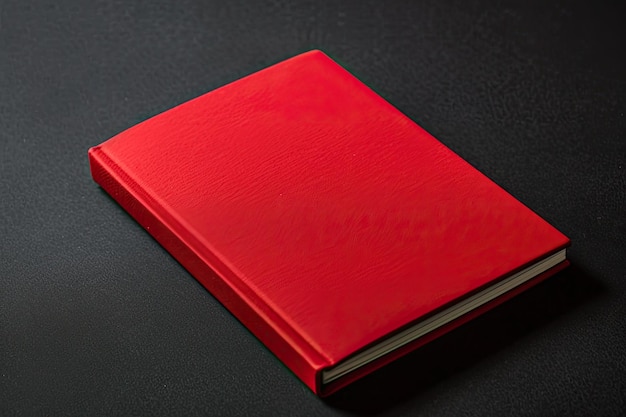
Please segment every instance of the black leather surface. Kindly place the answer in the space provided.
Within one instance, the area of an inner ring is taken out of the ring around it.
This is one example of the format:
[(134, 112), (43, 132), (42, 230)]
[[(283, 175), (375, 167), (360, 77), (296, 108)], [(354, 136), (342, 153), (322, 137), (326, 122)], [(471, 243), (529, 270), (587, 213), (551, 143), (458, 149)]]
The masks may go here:
[[(438, 1), (269, 2), (215, 1), (78, 2), (0, 1), (0, 415), (249, 415), (322, 416), (362, 414), (381, 415), (622, 415), (626, 413), (626, 200), (626, 82), (624, 12), (619, 2)], [(573, 239), (571, 268), (485, 316), (323, 401), (314, 396), (90, 179), (86, 149), (148, 117), (251, 72), (310, 48), (322, 48), (425, 128)]]

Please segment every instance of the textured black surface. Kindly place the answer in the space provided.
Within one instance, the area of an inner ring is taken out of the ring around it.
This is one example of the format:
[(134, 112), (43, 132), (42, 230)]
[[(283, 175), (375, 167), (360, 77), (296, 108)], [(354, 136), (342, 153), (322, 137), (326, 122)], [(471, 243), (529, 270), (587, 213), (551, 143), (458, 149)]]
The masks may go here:
[[(626, 414), (626, 190), (626, 82), (624, 12), (619, 2), (432, 1), (270, 2), (214, 1), (0, 2), (0, 415), (309, 415), (620, 415)], [(86, 150), (141, 120), (244, 75), (310, 48), (322, 48), (425, 128), (573, 239), (571, 268), (511, 302), (325, 400), (317, 399), (90, 179)]]

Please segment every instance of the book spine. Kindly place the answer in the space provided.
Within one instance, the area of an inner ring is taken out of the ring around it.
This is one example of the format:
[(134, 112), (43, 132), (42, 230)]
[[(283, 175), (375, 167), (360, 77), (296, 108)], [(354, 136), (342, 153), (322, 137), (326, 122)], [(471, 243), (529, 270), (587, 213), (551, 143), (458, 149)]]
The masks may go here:
[(214, 256), (210, 258), (199, 253), (189, 242), (194, 240), (190, 233), (182, 228), (173, 226), (176, 222), (172, 214), (165, 209), (106, 154), (105, 150), (98, 146), (89, 150), (90, 169), (93, 179), (184, 267), (195, 278), (308, 386), (318, 394), (320, 390), (320, 370), (328, 365), (328, 360), (306, 343), (273, 312), (247, 288), (242, 288), (226, 265)]

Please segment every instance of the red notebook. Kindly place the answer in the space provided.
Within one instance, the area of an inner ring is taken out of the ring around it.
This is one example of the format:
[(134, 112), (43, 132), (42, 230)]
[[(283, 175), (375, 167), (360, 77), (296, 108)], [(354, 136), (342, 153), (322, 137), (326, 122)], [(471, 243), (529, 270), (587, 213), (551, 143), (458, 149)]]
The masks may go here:
[(565, 267), (568, 238), (511, 196), (320, 51), (312, 51), (287, 60), (208, 93), (136, 125), (88, 151), (93, 178), (315, 393), (325, 396), (456, 327)]

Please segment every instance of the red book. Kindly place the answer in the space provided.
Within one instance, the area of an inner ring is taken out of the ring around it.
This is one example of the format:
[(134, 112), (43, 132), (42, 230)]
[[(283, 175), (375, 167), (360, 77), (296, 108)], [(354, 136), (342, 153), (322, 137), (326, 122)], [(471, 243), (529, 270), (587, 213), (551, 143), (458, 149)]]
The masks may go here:
[(92, 177), (315, 393), (325, 396), (439, 336), (566, 267), (567, 238), (321, 52), (311, 51), (277, 64), (201, 96), (132, 127), (89, 151)]

